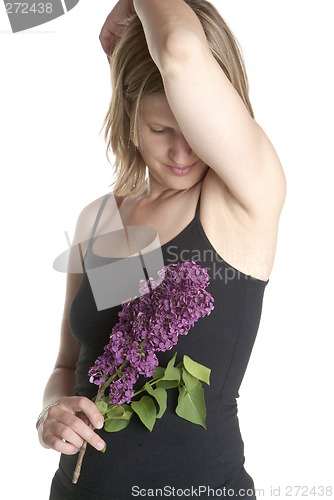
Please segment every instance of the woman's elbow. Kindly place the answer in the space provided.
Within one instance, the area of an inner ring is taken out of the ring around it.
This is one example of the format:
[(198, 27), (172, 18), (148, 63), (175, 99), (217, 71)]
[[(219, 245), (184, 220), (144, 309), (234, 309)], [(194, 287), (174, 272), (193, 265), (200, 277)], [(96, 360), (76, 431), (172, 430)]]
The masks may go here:
[(166, 37), (160, 52), (158, 67), (162, 74), (172, 74), (180, 72), (191, 58), (196, 57), (197, 49), (200, 45), (198, 38), (195, 34), (191, 33), (170, 32)]

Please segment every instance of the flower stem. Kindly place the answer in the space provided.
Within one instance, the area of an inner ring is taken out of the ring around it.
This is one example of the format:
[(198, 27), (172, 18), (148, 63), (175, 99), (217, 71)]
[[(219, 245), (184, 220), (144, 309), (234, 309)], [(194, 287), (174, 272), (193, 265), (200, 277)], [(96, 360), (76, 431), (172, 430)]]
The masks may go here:
[[(84, 456), (86, 451), (87, 445), (87, 441), (85, 441), (80, 449), (75, 469), (73, 474), (72, 483), (76, 485), (80, 475)], [(105, 387), (105, 383), (103, 386), (99, 388), (95, 401), (96, 403), (100, 400), (104, 393), (104, 390), (108, 387)], [(94, 428), (90, 422), (89, 426), (94, 430)]]
[[(152, 380), (152, 381), (146, 383), (152, 386), (157, 383), (163, 379), (163, 377), (160, 377), (160, 378)], [(144, 386), (140, 389), (134, 393), (133, 397), (134, 397), (143, 392), (146, 390), (145, 387), (146, 384), (144, 384)]]
[(73, 484), (77, 484), (81, 471), (82, 464), (84, 456), (86, 451), (87, 445), (87, 441), (84, 441), (84, 442), (80, 450), (78, 458), (75, 469), (73, 475), (72, 482)]
[[(129, 362), (126, 358), (123, 363), (119, 366), (116, 372), (101, 386), (99, 388), (97, 395), (93, 400), (96, 404), (103, 396), (105, 391), (110, 385), (113, 380), (116, 376), (120, 376), (122, 370)], [(84, 441), (79, 453), (75, 469), (73, 474), (72, 481), (73, 484), (77, 484), (81, 471), (84, 456), (86, 451), (87, 445), (87, 441)], [(139, 344), (139, 348), (148, 341), (145, 339)], [(94, 430), (94, 428), (90, 422), (89, 426)]]

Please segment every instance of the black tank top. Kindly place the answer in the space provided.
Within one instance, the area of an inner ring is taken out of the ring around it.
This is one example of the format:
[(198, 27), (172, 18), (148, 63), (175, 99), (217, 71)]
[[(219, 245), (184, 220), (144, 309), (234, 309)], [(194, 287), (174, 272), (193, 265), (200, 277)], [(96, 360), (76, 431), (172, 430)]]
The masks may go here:
[[(108, 445), (105, 455), (88, 446), (78, 484), (72, 486), (71, 481), (77, 457), (61, 455), (59, 467), (55, 477), (64, 492), (68, 492), (68, 498), (84, 500), (106, 499), (127, 500), (133, 498), (140, 488), (153, 489), (166, 487), (184, 489), (204, 485), (213, 489), (228, 485), (239, 484), (245, 472), (244, 445), (239, 427), (237, 401), (240, 386), (243, 379), (257, 333), (260, 321), (264, 291), (269, 280), (263, 281), (239, 271), (222, 259), (216, 252), (205, 234), (199, 217), (200, 197), (199, 197), (194, 218), (177, 236), (161, 247), (165, 265), (192, 260), (206, 268), (210, 277), (210, 283), (206, 290), (214, 297), (214, 309), (209, 316), (199, 319), (185, 336), (180, 336), (178, 344), (169, 351), (157, 354), (163, 367), (177, 351), (177, 362), (181, 361), (184, 354), (211, 369), (211, 386), (203, 384), (207, 412), (206, 429), (178, 417), (175, 412), (178, 394), (178, 389), (168, 389), (168, 409), (161, 419), (157, 420), (152, 432), (148, 431), (135, 414), (124, 430), (114, 433), (98, 431)], [(113, 326), (118, 322), (121, 305), (98, 311), (93, 296), (86, 270), (115, 260), (93, 254), (91, 247), (98, 223), (110, 193), (104, 199), (96, 219), (92, 235), (84, 260), (84, 271), (81, 282), (71, 304), (69, 320), (72, 332), (81, 348), (76, 371), (76, 394), (93, 398), (98, 388), (89, 382), (88, 371), (107, 343)], [(142, 379), (136, 384), (142, 386)]]

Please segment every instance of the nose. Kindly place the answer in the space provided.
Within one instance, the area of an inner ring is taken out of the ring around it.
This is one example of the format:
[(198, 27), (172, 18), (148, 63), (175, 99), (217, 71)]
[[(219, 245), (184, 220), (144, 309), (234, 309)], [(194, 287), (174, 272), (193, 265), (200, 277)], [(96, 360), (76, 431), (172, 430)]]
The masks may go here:
[(195, 156), (191, 148), (187, 142), (182, 134), (173, 137), (173, 140), (169, 150), (169, 156), (177, 166), (187, 166), (191, 164), (195, 161)]

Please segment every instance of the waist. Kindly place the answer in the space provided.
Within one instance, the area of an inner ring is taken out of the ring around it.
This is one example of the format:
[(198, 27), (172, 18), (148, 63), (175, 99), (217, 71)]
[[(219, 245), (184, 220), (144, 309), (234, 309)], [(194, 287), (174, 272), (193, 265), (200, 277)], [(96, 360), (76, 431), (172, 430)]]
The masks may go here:
[[(135, 486), (142, 488), (162, 488), (166, 485), (172, 485), (179, 489), (206, 484), (211, 487), (218, 487), (235, 475), (244, 464), (244, 447), (239, 428), (236, 405), (221, 405), (218, 412), (207, 412), (207, 430), (182, 419), (171, 412), (167, 412), (155, 425), (152, 432), (148, 431), (139, 420), (133, 417), (125, 429), (116, 433), (109, 433), (103, 430), (96, 430), (107, 443), (107, 450), (103, 455), (88, 445), (80, 478), (77, 486), (88, 492), (98, 491), (102, 498), (122, 500), (131, 498), (131, 489)], [(69, 487), (78, 456), (61, 456), (60, 462), (60, 473)]]

